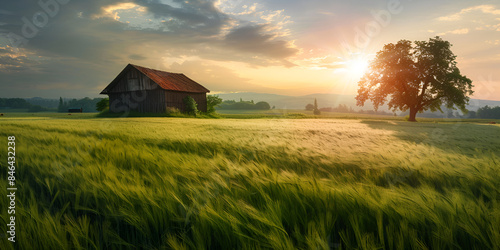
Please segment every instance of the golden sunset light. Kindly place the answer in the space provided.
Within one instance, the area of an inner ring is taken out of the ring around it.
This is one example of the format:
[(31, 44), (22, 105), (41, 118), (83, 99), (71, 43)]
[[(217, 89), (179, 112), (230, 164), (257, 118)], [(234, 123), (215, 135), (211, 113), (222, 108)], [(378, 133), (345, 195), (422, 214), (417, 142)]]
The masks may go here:
[[(350, 84), (342, 81), (358, 79), (363, 74), (368, 60), (386, 44), (405, 39), (412, 41), (440, 36), (452, 43), (462, 72), (477, 82), (483, 79), (473, 98), (500, 100), (498, 67), (500, 50), (498, 21), (500, 6), (487, 2), (458, 1), (452, 7), (429, 1), (365, 1), (357, 6), (338, 1), (316, 1), (306, 4), (299, 1), (234, 1), (222, 0), (204, 3), (163, 0), (147, 3), (138, 1), (128, 2), (108, 1), (97, 4), (69, 3), (45, 16), (33, 16), (43, 8), (36, 4), (26, 6), (5, 6), (0, 20), (4, 35), (0, 37), (0, 47), (3, 54), (0, 68), (2, 75), (1, 92), (4, 97), (16, 96), (22, 88), (24, 97), (36, 96), (56, 98), (62, 95), (78, 97), (95, 96), (95, 90), (101, 88), (109, 81), (112, 74), (128, 63), (132, 63), (175, 72), (184, 72), (219, 93), (239, 91), (293, 95), (320, 93), (337, 93), (338, 87)], [(49, 86), (66, 86), (65, 90)], [(355, 88), (347, 92), (355, 95)]]
[(354, 78), (360, 78), (365, 74), (367, 70), (369, 65), (369, 61), (361, 56), (357, 56), (359, 57), (350, 60), (346, 62), (346, 71)]
[(500, 0), (355, 0), (2, 0), (0, 7), (0, 210), (0, 249), (177, 249), (239, 250), (244, 249), (399, 249), (500, 249)]

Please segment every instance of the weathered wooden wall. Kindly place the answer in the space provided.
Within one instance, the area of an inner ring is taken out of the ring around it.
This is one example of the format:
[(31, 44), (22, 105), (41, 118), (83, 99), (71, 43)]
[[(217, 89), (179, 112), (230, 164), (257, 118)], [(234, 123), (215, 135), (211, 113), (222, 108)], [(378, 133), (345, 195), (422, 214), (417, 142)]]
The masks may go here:
[(140, 71), (136, 69), (131, 67), (126, 73), (119, 81), (108, 93), (126, 92), (130, 91), (149, 90), (153, 90), (161, 88), (148, 77), (140, 72)]
[(207, 111), (207, 106), (206, 93), (196, 93), (182, 92), (170, 91), (166, 91), (166, 101), (167, 107), (175, 107), (182, 111), (185, 111), (185, 106), (184, 101), (183, 101), (185, 97), (190, 96), (195, 100), (198, 105), (198, 110), (205, 112)]
[(162, 113), (166, 111), (165, 91), (159, 88), (155, 90), (131, 91), (132, 92), (113, 93), (109, 93), (110, 109), (111, 112), (126, 112), (133, 111), (145, 113)]

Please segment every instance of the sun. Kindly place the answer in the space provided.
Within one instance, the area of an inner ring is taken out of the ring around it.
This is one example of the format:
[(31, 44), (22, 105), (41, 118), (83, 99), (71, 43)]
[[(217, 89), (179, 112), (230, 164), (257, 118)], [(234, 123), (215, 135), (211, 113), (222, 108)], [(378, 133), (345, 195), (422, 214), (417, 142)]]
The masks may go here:
[(360, 57), (355, 57), (357, 58), (353, 58), (346, 61), (346, 70), (351, 77), (356, 78), (361, 78), (367, 71), (369, 66), (369, 62), (367, 59)]

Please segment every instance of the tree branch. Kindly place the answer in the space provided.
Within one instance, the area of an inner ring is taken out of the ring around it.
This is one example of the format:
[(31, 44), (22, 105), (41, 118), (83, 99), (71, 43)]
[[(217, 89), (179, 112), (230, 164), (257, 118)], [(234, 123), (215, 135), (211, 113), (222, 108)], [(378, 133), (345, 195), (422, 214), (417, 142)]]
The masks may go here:
[(419, 110), (425, 106), (445, 96), (439, 95), (434, 98), (428, 100), (422, 103), (421, 101), (421, 104), (419, 106)]

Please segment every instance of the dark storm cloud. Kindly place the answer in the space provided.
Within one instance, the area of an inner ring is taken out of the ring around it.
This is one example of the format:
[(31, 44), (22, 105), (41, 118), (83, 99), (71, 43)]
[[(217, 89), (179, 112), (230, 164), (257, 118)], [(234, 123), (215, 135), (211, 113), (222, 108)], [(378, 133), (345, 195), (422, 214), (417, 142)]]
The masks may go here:
[(272, 35), (264, 33), (265, 25), (256, 25), (254, 26), (245, 26), (234, 29), (225, 37), (224, 41), (226, 46), (242, 51), (249, 52), (261, 55), (266, 55), (275, 58), (285, 58), (296, 54), (299, 50), (289, 47), (288, 42), (281, 40), (274, 40)]
[(152, 13), (157, 18), (167, 20), (164, 24), (169, 32), (191, 33), (195, 31), (202, 35), (214, 35), (219, 33), (222, 25), (230, 19), (226, 14), (220, 12), (211, 1), (189, 1), (189, 4), (185, 1), (173, 1), (177, 4), (182, 6), (179, 8), (174, 7), (167, 4), (160, 3), (159, 1), (151, 1), (137, 0), (136, 3), (147, 8), (148, 12)]
[[(256, 52), (261, 56), (274, 58), (291, 56), (296, 50), (288, 48), (286, 41), (271, 41), (269, 35), (261, 35), (262, 26), (249, 27), (233, 30), (222, 45), (216, 35), (221, 34), (221, 27), (232, 19), (217, 9), (212, 1), (173, 1), (182, 8), (178, 8), (156, 1), (135, 0), (135, 3), (144, 7), (157, 18), (164, 20), (163, 26), (156, 30), (150, 29), (131, 28), (128, 24), (104, 17), (96, 19), (92, 17), (103, 12), (103, 7), (124, 2), (122, 1), (105, 0), (107, 1), (71, 1), (65, 5), (59, 5), (59, 10), (54, 17), (50, 17), (46, 26), (37, 29), (36, 36), (28, 40), (27, 48), (51, 55), (79, 58), (91, 61), (97, 59), (101, 60), (122, 59), (116, 54), (123, 54), (128, 48), (137, 47), (146, 42), (162, 41), (165, 47), (174, 46), (182, 46), (181, 49), (191, 46), (197, 49), (201, 48), (199, 44), (204, 43), (204, 47), (209, 50), (219, 46), (229, 46), (234, 49), (246, 52)], [(13, 15), (2, 15), (0, 22), (8, 24), (1, 26), (5, 34), (11, 32), (21, 36), (24, 20), (30, 21), (35, 13), (43, 10), (35, 1), (9, 1), (2, 7)], [(234, 60), (242, 61), (244, 58), (235, 57)], [(203, 57), (203, 51), (198, 55)], [(252, 38), (246, 42), (245, 38)], [(208, 50), (207, 55), (212, 54)]]
[(0, 55), (11, 54), (12, 52), (11, 51), (4, 48), (0, 48)]
[(0, 83), (0, 97), (32, 97), (37, 96), (55, 98), (60, 96), (67, 97), (86, 97), (84, 96), (96, 97), (101, 90), (101, 86), (110, 82), (115, 75), (120, 72), (122, 65), (116, 66), (106, 66), (89, 64), (76, 59), (58, 59), (45, 61), (41, 64), (28, 59), (22, 68), (10, 68), (10, 71), (0, 69), (0, 73), (2, 80)]
[(27, 70), (29, 67), (33, 66), (34, 62), (30, 60), (25, 56), (12, 57), (10, 56), (0, 56), (0, 73), (5, 73), (23, 71)]
[[(146, 61), (150, 64), (161, 63), (161, 57), (171, 57), (196, 56), (200, 58), (219, 61), (236, 61), (263, 66), (273, 64), (293, 66), (285, 59), (298, 51), (289, 47), (286, 41), (273, 38), (272, 34), (264, 33), (264, 26), (248, 26), (241, 28), (235, 28), (226, 36), (221, 36), (223, 28), (239, 22), (216, 8), (213, 1), (194, 0), (189, 2), (174, 0), (172, 6), (156, 0), (119, 1), (115, 0), (91, 1), (81, 1), (71, 0), (66, 4), (59, 4), (68, 0), (42, 0), (43, 3), (53, 3), (49, 8), (53, 15), (47, 15), (47, 21), (35, 13), (50, 13), (36, 1), (18, 0), (2, 2), (0, 14), (0, 71), (2, 78), (0, 85), (2, 95), (16, 96), (16, 93), (30, 93), (22, 89), (32, 89), (34, 94), (41, 93), (52, 86), (56, 86), (56, 91), (82, 88), (78, 95), (96, 96), (99, 88), (106, 85), (127, 63), (135, 61)], [(139, 5), (159, 20), (164, 20), (157, 28), (134, 26), (104, 15), (104, 7), (128, 2)], [(25, 38), (26, 43), (17, 41), (19, 46), (18, 56), (7, 55), (14, 44), (6, 37), (10, 33)], [(28, 38), (23, 35), (23, 28), (27, 25), (37, 30), (28, 29), (34, 36)], [(40, 22), (46, 22), (42, 27), (33, 26), (34, 16)], [(227, 53), (228, 48), (235, 52)], [(68, 95), (56, 93), (52, 95)]]
[[(13, 49), (9, 48), (0, 48), (0, 74), (6, 74), (20, 72), (27, 73), (25, 72), (35, 67), (41, 63), (32, 60), (27, 56), (23, 54), (16, 53)], [(3, 76), (2, 80), (6, 80)]]
[[(102, 50), (106, 50), (109, 45), (109, 41), (105, 36), (99, 37), (103, 34), (122, 30), (126, 26), (118, 22), (112, 22), (108, 20), (102, 20), (98, 23), (88, 19), (78, 18), (78, 13), (82, 12), (89, 13), (98, 11), (102, 6), (117, 1), (100, 1), (99, 7), (87, 1), (71, 1), (65, 5), (60, 4), (54, 0), (41, 2), (49, 2), (54, 4), (59, 7), (49, 7), (50, 13), (46, 14), (47, 12), (42, 5), (37, 4), (37, 1), (8, 1), (2, 7), (14, 14), (10, 15), (3, 15), (0, 21), (9, 24), (8, 32), (2, 32), (9, 37), (7, 45), (33, 50), (43, 55), (70, 57), (91, 57), (104, 54)], [(34, 19), (44, 23), (45, 25), (35, 25)], [(12, 39), (12, 35), (26, 39), (24, 40)], [(36, 15), (36, 13), (45, 13), (41, 15)]]

